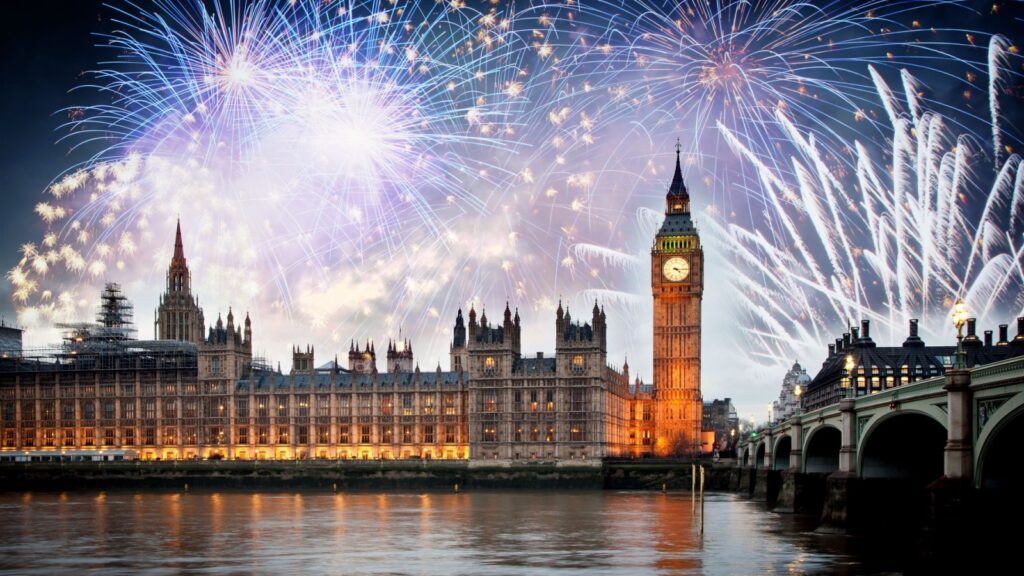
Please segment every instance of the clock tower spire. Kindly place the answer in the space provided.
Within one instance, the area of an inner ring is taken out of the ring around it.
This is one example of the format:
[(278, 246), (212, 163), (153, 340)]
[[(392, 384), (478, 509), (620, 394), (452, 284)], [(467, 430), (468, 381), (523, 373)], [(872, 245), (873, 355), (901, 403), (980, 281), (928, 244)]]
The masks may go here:
[(664, 457), (699, 454), (702, 424), (701, 365), (701, 304), (703, 288), (703, 252), (698, 233), (690, 216), (690, 198), (681, 171), (680, 146), (677, 140), (675, 171), (666, 196), (665, 219), (654, 239), (651, 254), (652, 269), (651, 278), (653, 298), (654, 399), (656, 405), (655, 428), (655, 452)]

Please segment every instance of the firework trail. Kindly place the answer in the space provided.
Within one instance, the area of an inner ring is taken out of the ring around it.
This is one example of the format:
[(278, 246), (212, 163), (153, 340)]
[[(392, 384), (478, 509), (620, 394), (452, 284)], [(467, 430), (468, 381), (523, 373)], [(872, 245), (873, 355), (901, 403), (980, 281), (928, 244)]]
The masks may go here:
[[(918, 80), (904, 70), (898, 77), (904, 88), (901, 98), (876, 68), (868, 66), (872, 84), (891, 124), (886, 148), (858, 141), (849, 142), (851, 173), (836, 171), (813, 132), (801, 131), (782, 110), (776, 112), (776, 123), (783, 128), (791, 165), (785, 170), (776, 170), (754, 144), (720, 124), (724, 137), (737, 155), (755, 169), (767, 206), (763, 223), (753, 226), (730, 222), (708, 211), (702, 220), (711, 244), (729, 255), (724, 260), (752, 361), (782, 371), (795, 358), (820, 357), (824, 343), (863, 317), (875, 321), (882, 341), (902, 341), (909, 318), (921, 318), (924, 336), (940, 342), (949, 341), (949, 313), (955, 298), (962, 297), (981, 324), (994, 325), (1024, 311), (1024, 176), (1020, 156), (1012, 152), (1003, 160), (986, 154), (981, 138), (956, 132), (947, 118), (930, 110), (920, 93)], [(631, 254), (581, 244), (575, 247), (580, 256), (612, 266), (631, 266), (643, 260)], [(653, 235), (662, 216), (643, 207), (637, 215), (641, 226)], [(1006, 63), (1008, 40), (997, 37), (990, 42), (991, 61)], [(1006, 82), (1016, 73), (997, 64), (990, 87)], [(990, 119), (994, 135), (999, 133), (1000, 116)], [(1011, 151), (1003, 144), (995, 152)], [(991, 163), (996, 174), (984, 168)]]
[[(400, 301), (417, 301), (434, 318), (475, 295), (456, 291), (434, 307), (434, 296), (463, 268), (502, 259), (508, 251), (510, 230), (500, 236), (500, 245), (466, 243), (476, 231), (459, 220), (490, 214), (491, 197), (509, 175), (500, 160), (515, 141), (517, 100), (506, 89), (518, 72), (515, 39), (507, 33), (508, 23), (495, 15), (435, 3), (235, 1), (157, 0), (149, 10), (127, 1), (111, 7), (113, 28), (100, 45), (112, 55), (82, 88), (105, 96), (103, 104), (70, 110), (67, 140), (101, 150), (91, 161), (56, 180), (35, 210), (48, 229), (42, 241), (23, 245), (20, 265), (8, 273), (22, 320), (31, 328), (82, 314), (97, 284), (112, 274), (157, 279), (165, 265), (176, 216), (186, 225), (191, 260), (203, 270), (196, 282), (225, 307), (229, 299), (331, 331), (340, 323), (384, 310), (389, 329), (417, 319), (394, 311)], [(497, 234), (508, 226), (490, 225)]]
[[(797, 2), (793, 1), (510, 3), (475, 10), (460, 2), (158, 0), (150, 10), (124, 1), (112, 7), (114, 30), (102, 39), (111, 56), (82, 88), (107, 96), (103, 104), (69, 111), (68, 141), (103, 151), (55, 181), (36, 210), (47, 230), (40, 241), (22, 245), (22, 261), (8, 273), (21, 322), (33, 329), (86, 314), (102, 281), (117, 277), (132, 295), (149, 293), (167, 266), (175, 217), (181, 215), (195, 280), (205, 302), (251, 306), (262, 333), (273, 334), (279, 348), (311, 338), (336, 342), (405, 329), (430, 359), (446, 354), (447, 321), (461, 304), (498, 305), (506, 298), (523, 307), (524, 322), (548, 323), (558, 297), (588, 307), (596, 297), (615, 309), (611, 317), (649, 318), (646, 249), (661, 217), (656, 211), (669, 178), (671, 142), (683, 135), (690, 188), (710, 203), (700, 219), (712, 248), (732, 255), (730, 276), (742, 298), (743, 326), (758, 339), (759, 361), (770, 365), (826, 338), (850, 318), (884, 316), (894, 327), (908, 314), (932, 310), (960, 289), (980, 311), (1005, 305), (1018, 280), (1004, 263), (1019, 262), (1020, 205), (1012, 147), (1016, 137), (1001, 117), (1016, 47), (1003, 38), (977, 47), (972, 31), (936, 29), (921, 21), (935, 2)], [(930, 94), (928, 83), (970, 84), (988, 78), (986, 113)], [(994, 162), (1001, 196), (981, 216), (966, 209), (958, 194), (981, 198), (982, 160)], [(616, 334), (612, 348), (649, 358), (649, 332), (642, 321)], [(968, 12), (963, 2), (941, 2), (947, 10)]]

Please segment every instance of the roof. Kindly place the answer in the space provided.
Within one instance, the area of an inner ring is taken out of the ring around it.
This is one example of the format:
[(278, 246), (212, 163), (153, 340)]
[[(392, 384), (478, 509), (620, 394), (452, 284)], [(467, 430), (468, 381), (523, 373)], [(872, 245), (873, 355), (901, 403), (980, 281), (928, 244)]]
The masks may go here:
[[(297, 373), (288, 375), (272, 371), (255, 370), (248, 377), (240, 379), (236, 384), (236, 390), (247, 390), (252, 388), (255, 393), (267, 393), (273, 390), (300, 389), (307, 389), (312, 392), (321, 390), (326, 391), (336, 389), (352, 389), (356, 391), (373, 388), (375, 380), (378, 388), (389, 388), (410, 389), (415, 388), (417, 372), (382, 372), (375, 375), (371, 374), (344, 372), (317, 372)], [(426, 371), (419, 373), (419, 383), (421, 388), (457, 388), (459, 384), (458, 372), (439, 372)]]

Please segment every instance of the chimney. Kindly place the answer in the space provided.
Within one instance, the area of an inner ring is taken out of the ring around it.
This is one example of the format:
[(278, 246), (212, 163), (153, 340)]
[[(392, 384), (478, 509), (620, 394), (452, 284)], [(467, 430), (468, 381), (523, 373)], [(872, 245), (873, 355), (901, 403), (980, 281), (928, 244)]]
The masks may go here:
[(843, 336), (843, 349), (845, 349), (849, 347), (851, 342), (851, 334), (849, 333), (844, 333)]
[(862, 320), (861, 325), (861, 331), (862, 339), (866, 340), (870, 340), (870, 331), (869, 333), (870, 321), (868, 320)]
[(1004, 346), (1008, 345), (1008, 324), (1000, 324), (999, 327), (999, 339), (996, 345), (999, 346)]
[(985, 330), (984, 333), (984, 346), (989, 347), (993, 345), (993, 330)]
[(925, 345), (918, 335), (918, 319), (909, 319), (909, 337), (903, 342), (903, 347), (922, 347)]
[(1012, 342), (1016, 345), (1024, 345), (1024, 316), (1017, 318), (1017, 334)]
[(850, 328), (851, 341), (856, 344), (860, 339), (859, 333), (859, 329), (855, 326)]
[(835, 343), (835, 349), (837, 353), (842, 351), (843, 349), (843, 340), (840, 338), (836, 338)]
[(976, 318), (967, 318), (967, 333), (963, 340), (964, 345), (971, 346), (976, 346), (981, 344), (981, 341), (976, 334)]
[(836, 351), (836, 345), (831, 343), (829, 345), (828, 343), (829, 357), (835, 356), (834, 355)]

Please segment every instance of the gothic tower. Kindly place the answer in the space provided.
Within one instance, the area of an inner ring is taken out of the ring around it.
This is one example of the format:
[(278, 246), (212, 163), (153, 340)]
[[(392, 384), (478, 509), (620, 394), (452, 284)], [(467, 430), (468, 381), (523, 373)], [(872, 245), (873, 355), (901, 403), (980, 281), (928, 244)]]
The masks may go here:
[(698, 233), (691, 219), (689, 195), (682, 178), (678, 145), (674, 176), (666, 197), (665, 220), (655, 237), (652, 249), (653, 335), (654, 398), (656, 403), (655, 450), (659, 456), (679, 456), (696, 454), (700, 449), (700, 434), (702, 426), (702, 407), (700, 360), (701, 356), (701, 304), (703, 288), (703, 253)]
[(161, 295), (155, 321), (155, 338), (159, 340), (173, 340), (191, 342), (197, 344), (203, 341), (205, 325), (203, 313), (191, 291), (191, 275), (184, 255), (180, 219), (177, 225), (174, 254), (167, 272), (167, 280), (165, 293)]

